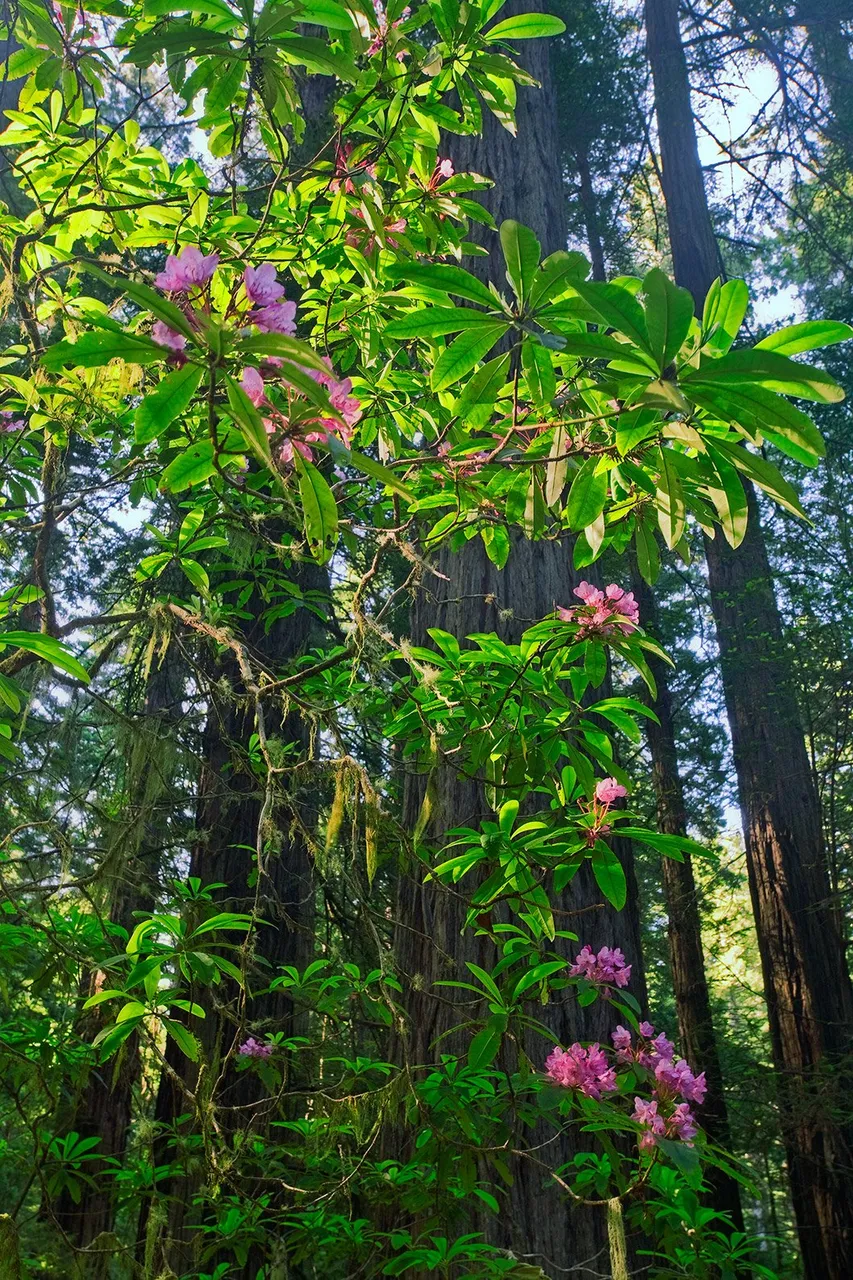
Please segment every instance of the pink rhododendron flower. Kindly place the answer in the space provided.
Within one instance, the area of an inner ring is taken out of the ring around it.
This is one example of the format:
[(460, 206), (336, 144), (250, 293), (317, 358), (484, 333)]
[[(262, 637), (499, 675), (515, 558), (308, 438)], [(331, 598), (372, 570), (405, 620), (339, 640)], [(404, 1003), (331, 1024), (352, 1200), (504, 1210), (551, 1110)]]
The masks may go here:
[(663, 1117), (658, 1114), (658, 1104), (657, 1100), (646, 1101), (639, 1097), (635, 1097), (635, 1105), (632, 1118), (641, 1124), (645, 1131), (640, 1138), (639, 1143), (640, 1149), (649, 1149), (654, 1148), (657, 1136), (666, 1136), (666, 1125)]
[(686, 1061), (682, 1059), (676, 1062), (662, 1058), (655, 1066), (656, 1089), (659, 1093), (668, 1092), (674, 1095), (679, 1095), (688, 1102), (692, 1101), (701, 1106), (706, 1092), (706, 1084), (704, 1071), (696, 1078)]
[(683, 1141), (689, 1145), (698, 1131), (698, 1127), (687, 1103), (681, 1103), (676, 1106), (668, 1122), (668, 1127)]
[(576, 1088), (589, 1097), (599, 1101), (602, 1094), (615, 1091), (617, 1087), (615, 1070), (609, 1066), (606, 1056), (597, 1043), (585, 1048), (577, 1041), (566, 1052), (556, 1047), (546, 1060), (545, 1066), (550, 1079), (563, 1087)]
[[(366, 225), (359, 225), (349, 228), (345, 237), (346, 243), (351, 247), (359, 248), (366, 255), (371, 253), (380, 241), (380, 237)], [(398, 243), (395, 233), (404, 232), (407, 226), (407, 221), (404, 217), (393, 220), (386, 220), (383, 226), (383, 230), (385, 241), (389, 247), (396, 247)], [(360, 210), (354, 209), (351, 214), (365, 224), (364, 215)]]
[(614, 985), (621, 988), (627, 986), (630, 979), (632, 965), (626, 964), (623, 952), (618, 948), (611, 949), (605, 946), (596, 954), (589, 945), (585, 945), (577, 956), (574, 965), (569, 969), (570, 976), (581, 977), (598, 986), (608, 988)]
[(269, 1058), (273, 1052), (274, 1046), (270, 1044), (259, 1042), (250, 1036), (244, 1043), (239, 1046), (239, 1054), (245, 1057), (250, 1057), (264, 1059)]
[(612, 1041), (617, 1054), (617, 1060), (624, 1062), (633, 1062), (632, 1041), (631, 1032), (619, 1024), (613, 1032), (611, 1036)]
[(333, 193), (337, 193), (342, 189), (348, 194), (355, 194), (356, 188), (353, 177), (363, 173), (374, 179), (378, 176), (375, 163), (358, 162), (351, 164), (351, 156), (355, 145), (351, 142), (347, 142), (341, 149), (340, 145), (336, 150), (335, 175), (330, 184), (330, 189)]
[(587, 635), (605, 637), (621, 632), (628, 635), (639, 624), (639, 609), (632, 592), (626, 592), (616, 584), (610, 584), (603, 591), (584, 580), (574, 590), (574, 594), (583, 602), (580, 606), (558, 607), (556, 613), (561, 620), (573, 623), (579, 627), (582, 636)]
[(240, 386), (253, 404), (257, 407), (266, 401), (265, 387), (263, 379), (259, 371), (251, 366), (243, 369)]
[(203, 255), (198, 248), (186, 245), (178, 256), (168, 255), (165, 270), (157, 275), (156, 283), (164, 292), (187, 293), (194, 287), (199, 287), (207, 284), (213, 275), (219, 263), (219, 254)]
[(13, 412), (5, 410), (0, 412), (0, 432), (5, 432), (9, 433), (23, 429), (26, 425), (26, 420), (15, 416)]
[(179, 353), (183, 352), (187, 342), (186, 337), (163, 322), (158, 320), (152, 327), (152, 338), (157, 344), (167, 348), (174, 352)]
[(454, 167), (451, 160), (448, 158), (438, 162), (435, 171), (437, 176), (443, 180), (451, 178), (454, 174)]
[(596, 799), (605, 805), (609, 806), (617, 800), (626, 796), (627, 792), (626, 788), (617, 782), (615, 778), (608, 776), (598, 782), (595, 793)]
[(293, 465), (295, 451), (308, 461), (313, 461), (313, 453), (306, 443), (296, 438), (287, 437), (280, 444), (277, 451), (278, 460), (282, 465), (289, 466)]
[(277, 302), (282, 298), (285, 292), (285, 286), (278, 281), (276, 268), (273, 263), (265, 263), (256, 268), (247, 265), (244, 274), (244, 285), (246, 294), (250, 301), (262, 307), (266, 307)]
[(256, 311), (251, 312), (248, 318), (253, 323), (263, 332), (281, 334), (287, 336), (294, 336), (296, 331), (295, 325), (296, 303), (291, 301), (271, 303)]

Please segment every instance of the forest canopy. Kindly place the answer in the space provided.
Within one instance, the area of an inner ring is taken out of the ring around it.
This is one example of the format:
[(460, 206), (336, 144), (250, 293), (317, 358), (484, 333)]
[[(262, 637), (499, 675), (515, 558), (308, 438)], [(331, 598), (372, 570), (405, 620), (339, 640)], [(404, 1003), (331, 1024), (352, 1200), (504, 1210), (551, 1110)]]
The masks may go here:
[(853, 905), (853, 549), (850, 542), (853, 283), (853, 25), (843, 0), (573, 0), (85, 0), (5, 0), (0, 91), (0, 546), (0, 1280), (352, 1280), (363, 1277), (847, 1280), (853, 1269), (853, 991), (848, 943)]

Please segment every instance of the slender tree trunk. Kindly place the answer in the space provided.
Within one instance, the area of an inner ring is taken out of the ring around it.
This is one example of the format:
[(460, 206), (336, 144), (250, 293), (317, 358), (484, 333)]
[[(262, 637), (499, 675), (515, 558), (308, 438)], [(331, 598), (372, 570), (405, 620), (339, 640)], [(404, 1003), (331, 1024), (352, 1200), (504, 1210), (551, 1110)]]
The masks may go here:
[[(837, 913), (830, 894), (818, 799), (810, 769), (754, 492), (749, 491), (749, 530), (739, 550), (733, 552), (721, 536), (706, 542), (710, 590), (721, 656), (722, 677), (737, 772), (751, 893), (758, 934), (793, 1201), (807, 1280), (842, 1280), (849, 1275), (853, 1244), (853, 1137), (848, 1100), (853, 998)], [(691, 111), (689, 80), (678, 24), (677, 0), (646, 0), (648, 39), (663, 164), (663, 179), (676, 279), (693, 293), (698, 308), (717, 271), (717, 248), (709, 215)]]
[(853, 53), (852, 38), (845, 30), (845, 23), (849, 26), (851, 19), (849, 0), (799, 0), (796, 9), (796, 21), (806, 28), (816, 71), (824, 87), (830, 107), (831, 119), (825, 128), (826, 135), (843, 149), (849, 159), (853, 164)]
[[(445, 579), (426, 578), (413, 615), (413, 636), (424, 644), (427, 626), (440, 626), (463, 640), (470, 633), (495, 630), (509, 640), (517, 639), (523, 629), (569, 599), (579, 579), (572, 566), (572, 548), (568, 540), (532, 542), (517, 537), (503, 572), (490, 562), (478, 537), (458, 553), (442, 549), (436, 566)], [(487, 116), (483, 136), (453, 142), (455, 167), (484, 173), (496, 182), (485, 203), (498, 224), (509, 216), (533, 228), (547, 255), (566, 244), (565, 201), (559, 164), (546, 41), (527, 41), (523, 53), (524, 65), (542, 85), (541, 91), (519, 88), (517, 140)], [(432, 984), (445, 978), (467, 978), (466, 960), (492, 967), (495, 957), (489, 939), (460, 936), (465, 913), (462, 899), (442, 887), (423, 883), (422, 873), (400, 877), (395, 952), (407, 981), (409, 1026), (406, 1061), (415, 1066), (433, 1063), (441, 1053), (461, 1049), (447, 1033), (464, 1019), (443, 987), (438, 993)], [(555, 1274), (584, 1262), (593, 1272), (607, 1269), (608, 1237), (603, 1211), (570, 1205), (546, 1170), (529, 1158), (513, 1161), (514, 1182), (500, 1217), (475, 1224), (492, 1240)], [(621, 946), (636, 966), (632, 990), (644, 1000), (636, 885), (630, 846), (621, 841), (617, 850), (624, 863), (629, 886), (628, 906), (620, 914), (608, 905), (585, 868), (557, 903), (558, 927), (578, 931), (584, 943)], [(431, 823), (430, 838), (439, 845), (444, 831), (456, 825), (476, 825), (490, 814), (480, 785), (458, 779), (447, 769), (440, 781), (440, 815)], [(574, 1000), (564, 1000), (538, 1012), (553, 1030), (556, 1041), (607, 1040), (616, 1020), (605, 1001), (582, 1010)], [(547, 1164), (555, 1169), (589, 1146), (589, 1136), (568, 1132), (555, 1139), (551, 1131), (530, 1135), (527, 1142), (546, 1141)], [(473, 258), (468, 267), (503, 286), (503, 271), (495, 234), (478, 227), (475, 234), (490, 251), (490, 258)], [(422, 781), (408, 778), (403, 806), (408, 824), (413, 827), (421, 807)], [(512, 0), (500, 16), (541, 8), (528, 0)], [(548, 1047), (539, 1038), (525, 1047), (534, 1063), (541, 1062)], [(580, 944), (562, 944), (573, 955)]]
[[(710, 1138), (725, 1150), (730, 1146), (730, 1128), (721, 1067), (709, 996), (696, 887), (690, 855), (685, 853), (683, 863), (670, 858), (662, 858), (662, 875), (667, 908), (669, 951), (682, 1051), (695, 1071), (705, 1071), (708, 1092), (699, 1116)], [(644, 725), (652, 766), (659, 829), (668, 834), (687, 835), (687, 815), (678, 759), (672, 698), (667, 664), (650, 653), (649, 664), (657, 686), (657, 695), (651, 704), (659, 723), (647, 720)], [(713, 1207), (729, 1213), (737, 1229), (744, 1229), (738, 1181), (716, 1168), (709, 1173)], [(632, 555), (632, 590), (638, 602), (643, 626), (654, 635), (658, 634), (656, 595), (641, 576)]]
[(592, 278), (598, 281), (604, 281), (606, 277), (606, 270), (598, 216), (598, 204), (593, 184), (587, 151), (578, 149), (575, 156), (579, 182), (581, 207), (583, 212), (587, 240), (592, 268)]

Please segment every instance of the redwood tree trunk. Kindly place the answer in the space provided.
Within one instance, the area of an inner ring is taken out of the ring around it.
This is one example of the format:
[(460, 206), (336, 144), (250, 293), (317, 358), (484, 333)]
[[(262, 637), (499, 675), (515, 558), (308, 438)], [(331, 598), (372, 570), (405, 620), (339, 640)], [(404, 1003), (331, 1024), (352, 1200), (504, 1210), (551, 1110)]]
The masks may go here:
[[(447, 580), (427, 576), (415, 607), (412, 628), (417, 643), (429, 643), (425, 628), (439, 626), (463, 640), (470, 633), (494, 630), (510, 641), (559, 604), (568, 603), (579, 579), (572, 567), (572, 546), (567, 540), (533, 542), (517, 537), (503, 572), (490, 562), (478, 537), (458, 553), (442, 550), (437, 567)], [(542, 85), (542, 90), (519, 88), (517, 140), (484, 112), (484, 136), (454, 140), (452, 152), (457, 169), (484, 173), (496, 183), (484, 201), (498, 224), (511, 217), (533, 228), (546, 254), (566, 246), (565, 202), (556, 139), (546, 41), (524, 41), (523, 63)], [(460, 935), (465, 913), (463, 900), (446, 889), (423, 881), (422, 873), (400, 877), (395, 948), (408, 993), (407, 1062), (416, 1066), (434, 1062), (441, 1053), (462, 1048), (454, 1038), (440, 1038), (468, 1016), (455, 1010), (450, 989), (432, 987), (441, 979), (467, 978), (466, 960), (492, 967), (495, 957), (488, 939)], [(607, 1265), (607, 1231), (603, 1211), (571, 1205), (544, 1169), (531, 1160), (520, 1157), (513, 1162), (514, 1181), (498, 1219), (486, 1218), (469, 1227), (485, 1231), (489, 1238), (555, 1275), (584, 1261), (595, 1270)], [(620, 914), (607, 904), (585, 867), (556, 904), (558, 927), (579, 932), (584, 943), (621, 946), (635, 966), (631, 990), (644, 1001), (637, 894), (630, 846), (621, 841), (616, 849), (625, 866), (629, 889), (627, 907)], [(458, 825), (474, 825), (491, 815), (480, 787), (444, 771), (440, 783), (440, 815), (431, 823), (430, 841), (440, 845), (443, 831)], [(555, 1040), (608, 1040), (616, 1019), (606, 1001), (582, 1010), (573, 999), (555, 1002), (537, 1014), (553, 1028)], [(526, 1136), (530, 1147), (547, 1140), (546, 1161), (554, 1169), (591, 1144), (589, 1136), (568, 1132), (555, 1139), (550, 1131)], [(503, 266), (495, 234), (477, 226), (476, 236), (490, 251), (490, 258), (473, 258), (466, 266), (503, 287)], [(422, 779), (407, 778), (404, 806), (409, 827), (414, 826), (421, 805)], [(514, 0), (501, 11), (501, 17), (542, 7), (527, 0)], [(548, 1048), (540, 1038), (525, 1047), (534, 1062), (543, 1060)], [(581, 944), (562, 944), (573, 955)]]
[[(849, 1076), (843, 1061), (852, 1048), (853, 996), (836, 909), (831, 899), (818, 799), (807, 755), (754, 493), (749, 492), (749, 526), (742, 546), (734, 552), (721, 537), (705, 540), (711, 598), (721, 655), (722, 676), (738, 780), (751, 894), (758, 933), (793, 1202), (807, 1280), (846, 1280), (853, 1246), (853, 1132), (849, 1116)], [(646, 0), (648, 40), (663, 165), (663, 181), (676, 279), (693, 293), (698, 308), (717, 271), (717, 248), (708, 209), (691, 110), (689, 78), (679, 30), (677, 0)]]
[[(312, 860), (297, 818), (309, 829), (317, 818), (316, 776), (302, 769), (278, 778), (271, 793), (249, 763), (249, 741), (256, 728), (255, 713), (235, 661), (229, 654), (210, 674), (211, 698), (203, 743), (195, 835), (188, 875), (225, 886), (216, 893), (217, 910), (254, 913), (265, 923), (258, 927), (251, 955), (259, 961), (254, 985), (266, 984), (284, 963), (304, 968), (313, 953), (314, 896)], [(263, 1130), (275, 1102), (264, 1103), (266, 1095), (253, 1073), (237, 1073), (224, 1058), (251, 1034), (260, 1039), (274, 1032), (295, 1033), (293, 1002), (279, 992), (252, 998), (249, 1023), (245, 1023), (237, 987), (229, 980), (208, 991), (196, 991), (194, 998), (206, 1006), (207, 1018), (193, 1025), (207, 1064), (203, 1075), (169, 1043), (166, 1059), (192, 1090), (200, 1089), (199, 1106), (207, 1113), (215, 1109), (220, 1132)], [(160, 1187), (170, 1199), (164, 1222), (161, 1202), (154, 1217), (144, 1205), (139, 1228), (139, 1254), (180, 1273), (194, 1265), (192, 1196), (204, 1187), (204, 1170), (190, 1160), (180, 1175)], [(316, 623), (308, 610), (275, 622), (267, 635), (260, 622), (248, 626), (242, 638), (248, 651), (271, 670), (294, 659), (315, 640)], [(176, 1117), (191, 1110), (180, 1086), (166, 1071), (161, 1077), (155, 1116), (161, 1130), (155, 1145), (155, 1164), (170, 1162), (169, 1131)], [(265, 701), (267, 735), (296, 748), (297, 759), (307, 749), (309, 730), (297, 711), (282, 719), (271, 698)], [(329, 585), (324, 571), (305, 564), (292, 572), (303, 589), (316, 592)], [(254, 1276), (262, 1261), (250, 1258), (245, 1274)], [(226, 696), (219, 698), (219, 684), (224, 681)]]
[[(726, 1150), (730, 1144), (730, 1129), (723, 1079), (709, 995), (696, 887), (690, 855), (685, 853), (683, 863), (667, 857), (662, 859), (662, 873), (668, 920), (669, 952), (682, 1052), (695, 1071), (705, 1071), (708, 1089), (705, 1101), (699, 1113), (702, 1125), (712, 1140)], [(651, 760), (659, 830), (668, 834), (687, 835), (687, 815), (678, 758), (673, 707), (667, 664), (652, 654), (647, 655), (657, 688), (657, 696), (650, 703), (659, 721), (643, 721)], [(709, 1173), (713, 1207), (729, 1213), (737, 1229), (744, 1229), (738, 1181), (716, 1168)], [(654, 636), (658, 632), (655, 593), (642, 578), (632, 556), (632, 590), (638, 602), (642, 626)]]

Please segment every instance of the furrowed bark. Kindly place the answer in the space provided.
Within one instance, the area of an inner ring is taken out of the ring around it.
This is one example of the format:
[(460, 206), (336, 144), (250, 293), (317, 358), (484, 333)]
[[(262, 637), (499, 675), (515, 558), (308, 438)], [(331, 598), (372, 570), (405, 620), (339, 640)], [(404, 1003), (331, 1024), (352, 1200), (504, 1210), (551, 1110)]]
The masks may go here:
[[(806, 1280), (841, 1280), (848, 1275), (853, 1239), (853, 1136), (849, 1108), (849, 1057), (853, 1043), (853, 997), (836, 907), (830, 892), (818, 797), (809, 763), (754, 492), (748, 489), (749, 525), (743, 544), (733, 551), (720, 535), (706, 541), (706, 557), (739, 790), (752, 901), (758, 935), (793, 1202)], [(718, 252), (708, 208), (691, 109), (689, 75), (680, 36), (677, 0), (646, 0), (649, 59), (652, 66), (667, 211), (676, 280), (692, 292), (698, 309), (717, 272)]]

